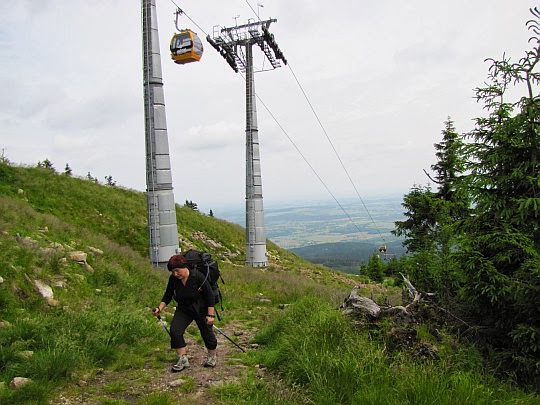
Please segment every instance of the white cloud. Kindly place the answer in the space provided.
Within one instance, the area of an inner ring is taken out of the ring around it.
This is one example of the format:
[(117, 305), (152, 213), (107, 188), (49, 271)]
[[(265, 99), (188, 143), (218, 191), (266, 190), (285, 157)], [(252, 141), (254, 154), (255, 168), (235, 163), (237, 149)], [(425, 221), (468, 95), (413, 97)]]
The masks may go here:
[[(468, 132), (483, 109), (473, 100), (473, 89), (483, 83), (489, 66), (483, 60), (489, 57), (501, 58), (503, 51), (517, 61), (528, 47), (525, 23), (530, 17), (528, 8), (537, 5), (528, 0), (459, 0), (444, 3), (425, 0), (368, 2), (340, 1), (330, 4), (314, 0), (288, 1), (266, 1), (259, 11), (262, 18), (277, 18), (270, 28), (293, 69), (294, 78), (289, 67), (256, 74), (257, 107), (264, 195), (268, 201), (328, 197), (327, 191), (306, 163), (305, 158), (335, 194), (354, 195), (352, 187), (295, 79), (299, 80), (355, 184), (362, 193), (406, 192), (413, 184), (427, 183), (423, 170), (434, 163), (433, 143), (439, 142), (444, 122), (451, 115), (459, 132)], [(121, 185), (145, 191), (145, 151), (143, 107), (140, 3), (124, 0), (85, 2), (78, 0), (51, 0), (38, 2), (26, 1), (0, 3), (0, 87), (0, 146), (14, 162), (33, 164), (48, 157), (60, 171), (68, 162), (76, 174), (85, 176), (88, 171), (100, 179), (111, 174)], [(181, 6), (199, 27), (184, 17), (179, 25), (192, 27), (203, 39), (206, 48), (201, 63), (179, 66), (170, 61), (167, 44), (174, 30), (174, 7), (171, 2), (157, 1), (167, 120), (176, 199), (181, 202), (187, 198), (214, 209), (225, 203), (244, 204), (245, 180), (245, 83), (203, 38), (217, 25), (232, 26), (236, 15), (240, 24), (255, 16), (244, 1), (186, 0)], [(266, 104), (279, 125), (261, 103)], [(303, 152), (301, 158), (292, 143)]]
[(241, 144), (244, 138), (243, 133), (244, 129), (239, 122), (231, 122), (222, 121), (205, 125), (199, 125), (189, 128), (187, 132), (187, 139), (181, 141), (181, 146), (184, 150), (188, 151), (192, 150), (196, 151), (201, 150), (223, 150), (229, 147), (234, 147), (234, 145)]

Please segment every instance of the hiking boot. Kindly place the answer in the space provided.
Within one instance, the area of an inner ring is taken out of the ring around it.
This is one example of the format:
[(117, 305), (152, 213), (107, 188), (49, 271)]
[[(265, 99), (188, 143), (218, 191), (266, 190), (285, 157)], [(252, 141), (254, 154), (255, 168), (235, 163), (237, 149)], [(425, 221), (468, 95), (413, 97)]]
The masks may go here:
[(172, 366), (172, 372), (178, 372), (183, 370), (184, 369), (189, 367), (189, 363), (188, 359), (186, 355), (181, 355), (183, 356), (179, 356), (178, 359), (177, 363)]
[(210, 353), (203, 364), (204, 367), (215, 367), (217, 363), (217, 356), (214, 354), (210, 355)]

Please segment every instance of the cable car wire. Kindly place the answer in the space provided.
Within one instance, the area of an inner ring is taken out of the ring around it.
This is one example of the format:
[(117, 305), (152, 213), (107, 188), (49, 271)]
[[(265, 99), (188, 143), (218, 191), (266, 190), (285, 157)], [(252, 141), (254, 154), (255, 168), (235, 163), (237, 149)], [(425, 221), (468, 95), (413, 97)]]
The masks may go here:
[(347, 176), (357, 195), (368, 215), (376, 230), (383, 241), (385, 240), (377, 226), (364, 201), (360, 195), (358, 190), (335, 147), (332, 141), (313, 106), (292, 68), (290, 63), (287, 64), (294, 78), (306, 100), (312, 111), (324, 134), (326, 138), (330, 144), (335, 154)]
[[(360, 232), (363, 232), (348, 212), (333, 193), (328, 186), (310, 163), (302, 152), (279, 121), (259, 95), (256, 93), (256, 97), (266, 110), (270, 116), (276, 123), (280, 129), (302, 158), (333, 199), (356, 229)], [(289, 63), (288, 66), (294, 78), (324, 133), (334, 152), (347, 176), (363, 206), (381, 239), (386, 243), (372, 216), (360, 195), (351, 177), (328, 134), (310, 100)], [(206, 31), (201, 27), (183, 10), (178, 6), (174, 0), (170, 0), (196, 27), (206, 35), (208, 35)], [(261, 21), (258, 14), (255, 11), (248, 0), (245, 0), (248, 5), (259, 21)], [(240, 74), (244, 81), (247, 79), (241, 74)]]
[[(332, 197), (337, 204), (344, 213), (348, 218), (355, 228), (361, 233), (362, 231), (347, 211), (335, 196), (327, 185), (307, 159), (296, 144), (271, 111), (258, 94), (255, 94), (257, 98), (281, 130), (291, 143), (314, 174)], [(245, 81), (245, 78), (242, 74), (242, 76)]]
[(253, 8), (249, 2), (250, 1), (245, 0), (247, 4), (255, 15), (256, 15), (259, 20), (260, 21), (261, 21), (259, 16)]
[[(331, 146), (342, 168), (346, 174), (350, 182), (354, 189), (356, 194), (370, 219), (376, 230), (383, 242), (385, 242), (385, 239), (380, 231), (358, 190), (348, 171), (345, 166), (330, 137), (311, 102), (293, 69), (289, 61), (287, 64), (289, 68), (291, 73), (300, 89), (309, 106), (315, 117), (325, 136), (327, 140)], [(260, 22), (260, 18), (251, 5), (248, 0), (244, 0), (255, 15)]]
[(184, 15), (201, 31), (206, 35), (204, 36), (208, 35), (206, 31), (197, 24), (194, 20), (190, 18), (188, 14), (176, 4), (174, 0), (170, 0), (181, 12)]

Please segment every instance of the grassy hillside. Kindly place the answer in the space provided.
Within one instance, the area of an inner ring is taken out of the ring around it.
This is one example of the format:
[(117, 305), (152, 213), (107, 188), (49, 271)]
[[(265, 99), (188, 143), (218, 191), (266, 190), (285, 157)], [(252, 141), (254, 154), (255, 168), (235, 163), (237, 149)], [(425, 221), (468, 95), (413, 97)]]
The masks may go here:
[[(211, 387), (199, 387), (191, 380), (179, 388), (155, 389), (155, 381), (162, 378), (163, 368), (171, 358), (163, 331), (150, 314), (150, 309), (161, 297), (168, 273), (149, 265), (145, 195), (141, 193), (57, 174), (47, 169), (13, 167), (0, 162), (0, 394), (0, 403), (78, 403), (65, 398), (85, 398), (85, 403), (130, 403), (153, 404), (202, 403), (260, 404), (287, 403), (495, 403), (536, 403), (538, 398), (490, 378), (474, 348), (458, 345), (456, 338), (446, 335), (439, 343), (440, 361), (419, 361), (406, 352), (389, 352), (384, 329), (393, 325), (358, 328), (347, 322), (336, 309), (355, 283), (355, 278), (304, 261), (293, 254), (268, 243), (270, 265), (262, 270), (244, 267), (244, 230), (239, 226), (181, 207), (176, 208), (181, 246), (208, 250), (220, 262), (224, 279), (225, 310), (222, 325), (234, 325), (246, 333), (259, 348), (238, 356), (242, 372), (238, 380)], [(384, 290), (378, 285), (365, 285), (363, 292), (399, 304), (399, 290)], [(30, 378), (31, 382), (18, 389), (9, 387), (14, 377)], [(426, 339), (432, 339), (420, 324), (417, 332)], [(40, 285), (50, 287), (43, 296), (37, 291)], [(108, 382), (98, 385), (101, 374), (107, 376)], [(228, 359), (223, 359), (222, 368), (228, 367)]]
[[(85, 371), (101, 367), (122, 368), (124, 364), (140, 365), (142, 359), (153, 355), (154, 348), (163, 343), (163, 333), (149, 315), (148, 308), (159, 302), (169, 272), (151, 268), (147, 256), (148, 245), (145, 195), (141, 193), (57, 174), (48, 169), (15, 167), (0, 164), (0, 276), (2, 280), (0, 287), (0, 342), (0, 399), (16, 402), (45, 399), (59, 386), (70, 380), (76, 381)], [(316, 268), (269, 243), (269, 254), (273, 263), (266, 272), (259, 271), (256, 275), (244, 267), (244, 230), (239, 226), (201, 214), (185, 207), (178, 207), (177, 218), (182, 248), (194, 247), (210, 251), (220, 262), (227, 283), (225, 295), (227, 311), (226, 319), (243, 318), (249, 320), (247, 309), (253, 306), (254, 297), (259, 294), (287, 303), (295, 300), (302, 289), (296, 289), (277, 296), (268, 280), (287, 266), (295, 270), (290, 272), (300, 275), (300, 267)], [(338, 301), (348, 289), (336, 280), (330, 288), (313, 283), (309, 288), (320, 291), (327, 289), (327, 293)], [(17, 391), (8, 389), (9, 382), (16, 376), (30, 377), (35, 382)], [(37, 291), (36, 282), (52, 287), (53, 297), (47, 301)], [(86, 263), (80, 263), (70, 258), (73, 252), (86, 252)], [(292, 273), (290, 283), (299, 283)]]

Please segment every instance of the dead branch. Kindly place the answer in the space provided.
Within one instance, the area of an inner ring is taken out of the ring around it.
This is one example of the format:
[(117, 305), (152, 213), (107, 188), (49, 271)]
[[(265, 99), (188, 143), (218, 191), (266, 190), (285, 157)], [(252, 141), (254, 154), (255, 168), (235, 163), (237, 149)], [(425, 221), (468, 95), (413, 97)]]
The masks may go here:
[(442, 182), (440, 181), (438, 181), (432, 178), (428, 172), (424, 169), (423, 170), (424, 172), (428, 178), (436, 184), (442, 184)]
[(355, 317), (366, 317), (372, 320), (376, 320), (382, 315), (395, 317), (397, 321), (402, 322), (409, 323), (414, 320), (413, 311), (421, 299), (421, 295), (407, 278), (401, 273), (405, 284), (413, 300), (408, 306), (393, 306), (382, 308), (370, 298), (364, 297), (359, 294), (359, 290), (360, 286), (355, 286), (349, 295), (344, 301), (341, 307), (343, 314)]

